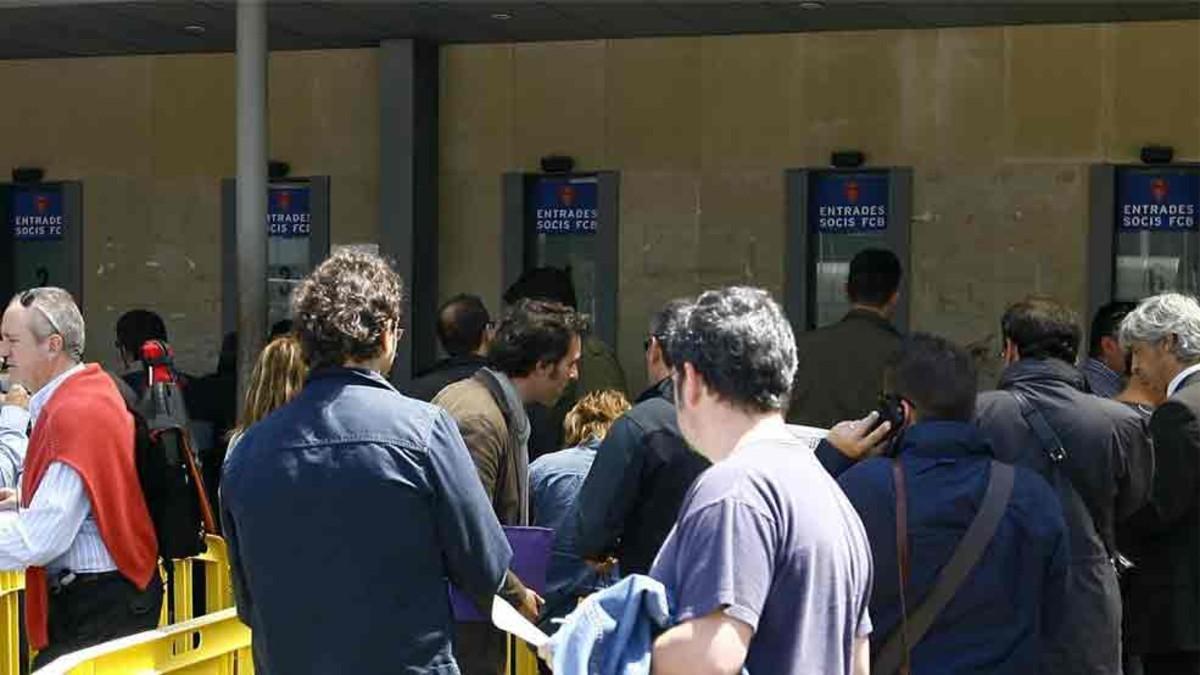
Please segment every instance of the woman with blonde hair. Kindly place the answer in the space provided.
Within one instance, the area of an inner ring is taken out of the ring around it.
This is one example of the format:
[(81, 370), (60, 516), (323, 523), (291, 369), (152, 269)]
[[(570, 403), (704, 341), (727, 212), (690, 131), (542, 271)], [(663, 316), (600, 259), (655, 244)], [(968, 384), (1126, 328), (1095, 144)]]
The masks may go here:
[(553, 630), (550, 619), (563, 617), (575, 606), (577, 599), (615, 581), (614, 570), (600, 571), (591, 567), (574, 551), (572, 523), (575, 503), (601, 443), (613, 422), (631, 408), (623, 393), (613, 390), (593, 391), (580, 399), (564, 418), (564, 429), (567, 449), (541, 456), (531, 464), (529, 481), (532, 498), (533, 525), (555, 529), (555, 538), (549, 566), (541, 623), (544, 629)]
[(241, 415), (236, 426), (230, 433), (230, 441), (227, 456), (231, 453), (246, 429), (289, 401), (301, 390), (308, 373), (308, 369), (302, 357), (299, 340), (291, 334), (284, 334), (270, 341), (261, 352), (251, 374)]

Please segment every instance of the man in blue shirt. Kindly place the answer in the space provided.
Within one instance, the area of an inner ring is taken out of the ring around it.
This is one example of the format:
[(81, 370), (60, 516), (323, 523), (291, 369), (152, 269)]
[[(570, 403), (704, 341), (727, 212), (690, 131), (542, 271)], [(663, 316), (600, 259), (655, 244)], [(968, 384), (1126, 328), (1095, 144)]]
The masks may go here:
[[(906, 482), (909, 573), (904, 595), (909, 616), (925, 600), (979, 509), (989, 480), (992, 450), (972, 421), (976, 396), (976, 372), (966, 351), (939, 337), (917, 334), (905, 341), (886, 378), (905, 412), (905, 423), (896, 441), (896, 458), (877, 457), (861, 462), (841, 475), (838, 481), (863, 520), (874, 556), (876, 576), (869, 609), (876, 630), (871, 639), (875, 653), (899, 627), (902, 610), (897, 548), (896, 497), (893, 462), (899, 462)], [(910, 646), (913, 673), (1038, 673), (1042, 639), (1059, 624), (1066, 585), (1068, 546), (1065, 523), (1057, 497), (1045, 480), (1030, 469), (1017, 468), (1012, 492), (999, 525), (981, 558), (921, 639)], [(830, 441), (838, 443), (841, 435), (834, 433)]]
[(869, 671), (868, 636), (872, 629), (867, 607), (871, 584), (871, 556), (863, 526), (848, 501), (802, 440), (793, 435), (783, 420), (796, 369), (796, 348), (791, 328), (779, 305), (762, 289), (734, 287), (703, 293), (671, 330), (668, 340), (680, 429), (690, 445), (713, 461), (713, 466), (699, 476), (686, 495), (675, 526), (663, 544), (650, 574), (665, 586), (676, 625), (654, 638), (652, 664), (654, 675), (736, 674), (742, 669), (772, 675), (864, 675)]
[(382, 375), (390, 370), (401, 331), (401, 280), (380, 257), (358, 252), (340, 252), (323, 262), (298, 288), (293, 300), (297, 334), (313, 374), (295, 399), (248, 429), (224, 467), (222, 510), (239, 617), (252, 628), (256, 671), (269, 674), (460, 673), (451, 651), (450, 580), (487, 611), (501, 586), (512, 554), (454, 421), (442, 409), (401, 396)]

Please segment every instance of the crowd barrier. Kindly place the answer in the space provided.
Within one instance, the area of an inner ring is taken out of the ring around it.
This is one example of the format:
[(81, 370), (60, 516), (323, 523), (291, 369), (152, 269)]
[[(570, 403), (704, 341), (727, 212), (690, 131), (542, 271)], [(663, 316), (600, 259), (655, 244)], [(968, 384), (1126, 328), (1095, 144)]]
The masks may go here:
[(251, 641), (250, 631), (237, 617), (235, 609), (230, 608), (187, 621), (174, 624), (99, 645), (64, 656), (39, 671), (37, 675), (127, 675), (132, 674), (213, 675), (246, 675), (254, 672), (250, 649)]
[(23, 602), (24, 572), (0, 572), (0, 673), (25, 675), (28, 671), (28, 650), (24, 643), (23, 621), (22, 612)]
[[(140, 673), (166, 673), (182, 675), (245, 675), (253, 673), (250, 632), (236, 617), (226, 544), (220, 537), (208, 536), (206, 552), (193, 558), (174, 562), (172, 583), (168, 590), (174, 603), (175, 623), (167, 624), (167, 601), (164, 606), (158, 629), (110, 642), (66, 656), (39, 671), (37, 675), (96, 675)], [(0, 674), (28, 674), (29, 653), (25, 644), (22, 611), (24, 573), (0, 573)], [(524, 642), (510, 637), (508, 652), (508, 675), (538, 675), (537, 656)], [(198, 583), (203, 585), (202, 598), (197, 591)]]

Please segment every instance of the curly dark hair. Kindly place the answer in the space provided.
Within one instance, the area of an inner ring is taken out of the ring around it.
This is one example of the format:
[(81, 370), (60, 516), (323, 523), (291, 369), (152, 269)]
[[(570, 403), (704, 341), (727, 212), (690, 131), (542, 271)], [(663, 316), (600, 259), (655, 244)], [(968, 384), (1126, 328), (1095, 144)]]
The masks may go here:
[(509, 376), (521, 377), (529, 375), (539, 363), (556, 363), (564, 358), (569, 350), (572, 338), (578, 336), (582, 337), (588, 330), (588, 317), (560, 303), (550, 301), (522, 299), (517, 301), (504, 316), (488, 349), (488, 358), (493, 367)]
[(312, 369), (341, 365), (349, 360), (364, 361), (378, 356), (383, 348), (382, 336), (385, 330), (398, 330), (401, 326), (403, 290), (403, 281), (384, 258), (369, 253), (348, 250), (335, 253), (320, 264), (295, 290), (292, 300), (295, 333), (300, 340), (304, 358)]
[(704, 292), (674, 323), (667, 341), (667, 350), (677, 372), (688, 362), (717, 395), (736, 407), (755, 412), (773, 412), (787, 408), (797, 364), (796, 345), (790, 325), (781, 308), (764, 289), (745, 287), (728, 287)]

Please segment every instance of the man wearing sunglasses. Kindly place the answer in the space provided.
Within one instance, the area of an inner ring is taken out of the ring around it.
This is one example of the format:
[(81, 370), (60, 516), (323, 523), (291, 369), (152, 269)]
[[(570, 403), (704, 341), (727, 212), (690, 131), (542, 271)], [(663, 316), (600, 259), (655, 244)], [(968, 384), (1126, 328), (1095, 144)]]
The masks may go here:
[(0, 489), (0, 570), (26, 569), (26, 617), (30, 646), (39, 651), (33, 666), (40, 667), (68, 652), (155, 627), (161, 607), (162, 588), (157, 569), (157, 544), (135, 467), (133, 421), (112, 379), (96, 364), (81, 363), (86, 332), (82, 315), (67, 290), (45, 286), (25, 291), (10, 301), (0, 324), (0, 356), (7, 360), (11, 380), (33, 393), (28, 403), (31, 425), (29, 444), (19, 490)]

